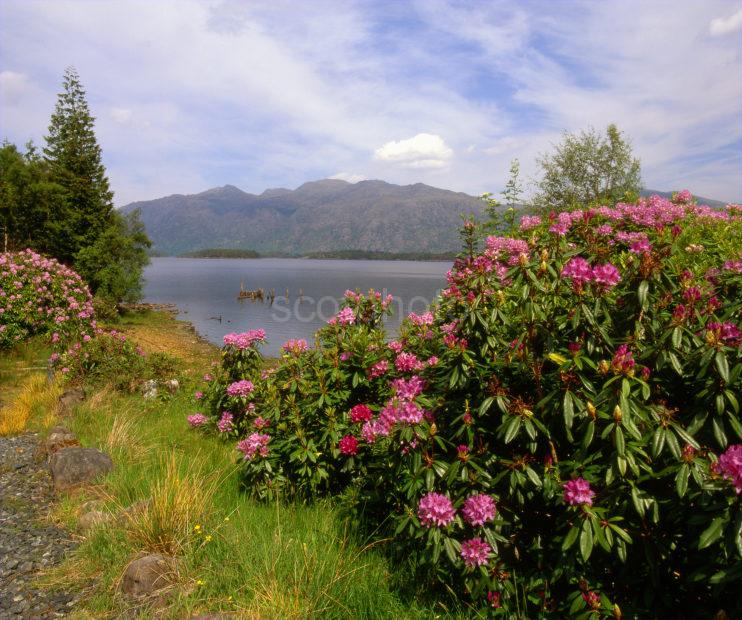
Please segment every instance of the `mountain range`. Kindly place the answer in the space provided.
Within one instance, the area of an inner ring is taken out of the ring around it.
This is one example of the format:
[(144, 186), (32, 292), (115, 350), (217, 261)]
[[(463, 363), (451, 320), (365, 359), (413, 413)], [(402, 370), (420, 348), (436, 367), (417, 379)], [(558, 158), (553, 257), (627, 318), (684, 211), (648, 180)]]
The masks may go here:
[(124, 212), (140, 208), (141, 218), (152, 241), (154, 252), (174, 255), (209, 248), (235, 248), (256, 250), (262, 253), (301, 254), (353, 249), (383, 252), (411, 252), (432, 253), (454, 251), (460, 247), (457, 232), (461, 222), (459, 214), (472, 212), (481, 216), (484, 204), (479, 198), (422, 184), (401, 186), (375, 180), (363, 181), (353, 184), (340, 180), (325, 179), (306, 183), (294, 190), (281, 188), (269, 189), (258, 195), (247, 193), (231, 185), (211, 189), (195, 195), (174, 195), (154, 200), (132, 203), (122, 208)]
[[(478, 197), (421, 184), (401, 186), (378, 180), (368, 180), (352, 184), (341, 180), (325, 179), (306, 183), (294, 190), (282, 188), (267, 189), (260, 195), (247, 193), (232, 185), (215, 188), (193, 195), (173, 195), (153, 200), (132, 203), (122, 208), (125, 213), (139, 208), (142, 220), (153, 243), (153, 251), (159, 254), (174, 255), (212, 248), (253, 250), (267, 254), (276, 253), (292, 255), (353, 250), (372, 252), (443, 253), (457, 251), (460, 246), (458, 235), (462, 212), (482, 216), (484, 204)], [(718, 207), (723, 206), (722, 202), (699, 198), (699, 202)], [(669, 192), (646, 190), (643, 195), (658, 193), (669, 197)]]

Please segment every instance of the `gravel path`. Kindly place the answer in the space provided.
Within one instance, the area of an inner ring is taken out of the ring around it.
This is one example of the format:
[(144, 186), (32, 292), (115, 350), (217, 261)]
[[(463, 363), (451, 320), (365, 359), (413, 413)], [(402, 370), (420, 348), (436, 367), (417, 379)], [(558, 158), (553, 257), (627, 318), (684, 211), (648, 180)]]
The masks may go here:
[(45, 463), (35, 461), (34, 456), (38, 441), (35, 435), (27, 434), (15, 437), (0, 437), (0, 620), (24, 618), (45, 619), (63, 617), (71, 612), (79, 594), (62, 592), (52, 592), (35, 589), (32, 583), (39, 571), (60, 562), (65, 555), (76, 546), (65, 531), (43, 521), (54, 498), (51, 480)]

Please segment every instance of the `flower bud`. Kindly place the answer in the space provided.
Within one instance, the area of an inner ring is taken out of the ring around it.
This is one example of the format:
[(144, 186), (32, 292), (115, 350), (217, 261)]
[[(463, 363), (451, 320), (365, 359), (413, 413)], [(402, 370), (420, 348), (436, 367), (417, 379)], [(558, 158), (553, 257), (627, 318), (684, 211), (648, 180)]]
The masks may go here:
[(607, 375), (610, 370), (610, 363), (606, 360), (601, 360), (598, 365), (598, 370), (601, 374), (605, 375), (606, 373)]
[(614, 604), (613, 612), (613, 616), (615, 620), (621, 620), (622, 616), (621, 608), (617, 605), (619, 604)]
[(620, 424), (622, 419), (622, 411), (619, 405), (616, 405), (614, 409), (613, 416), (616, 423), (616, 424)]
[(430, 436), (433, 437), (437, 434), (437, 427), (435, 423), (432, 423), (430, 426)]
[(587, 409), (590, 416), (593, 420), (596, 418), (596, 409), (592, 402), (588, 401), (587, 404)]
[(549, 254), (547, 249), (543, 249), (541, 252), (540, 257), (542, 262), (546, 262), (548, 259)]

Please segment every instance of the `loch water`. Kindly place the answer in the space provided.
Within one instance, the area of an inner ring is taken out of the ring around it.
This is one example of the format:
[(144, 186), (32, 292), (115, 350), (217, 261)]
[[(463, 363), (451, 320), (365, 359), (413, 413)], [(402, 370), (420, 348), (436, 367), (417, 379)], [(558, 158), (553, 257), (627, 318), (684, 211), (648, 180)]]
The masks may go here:
[[(203, 337), (220, 346), (226, 333), (262, 328), (266, 331), (267, 342), (263, 349), (264, 354), (275, 357), (284, 341), (293, 338), (303, 338), (312, 344), (316, 330), (335, 314), (346, 289), (364, 292), (371, 288), (394, 297), (393, 314), (387, 320), (387, 327), (391, 335), (395, 333), (402, 318), (411, 312), (422, 313), (445, 285), (445, 276), (451, 262), (292, 259), (276, 258), (246, 259), (197, 259), (162, 257), (153, 259), (145, 271), (144, 300), (149, 303), (174, 304), (179, 308), (179, 318), (190, 321)], [(263, 289), (266, 295), (275, 289), (275, 298), (272, 304), (268, 301), (237, 300), (242, 285), (248, 290)]]

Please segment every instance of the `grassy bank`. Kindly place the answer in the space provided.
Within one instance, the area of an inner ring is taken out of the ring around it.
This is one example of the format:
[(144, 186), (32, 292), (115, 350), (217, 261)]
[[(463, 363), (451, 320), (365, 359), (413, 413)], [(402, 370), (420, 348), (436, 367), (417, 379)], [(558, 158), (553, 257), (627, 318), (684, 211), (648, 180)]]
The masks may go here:
[[(100, 618), (117, 617), (132, 606), (116, 589), (127, 564), (142, 551), (161, 552), (177, 557), (172, 584), (163, 600), (144, 602), (138, 611), (146, 618), (186, 618), (191, 614), (223, 612), (242, 618), (427, 618), (443, 615), (446, 610), (420, 607), (403, 599), (395, 588), (398, 577), (377, 549), (369, 549), (345, 527), (332, 506), (267, 505), (255, 503), (238, 490), (238, 470), (233, 441), (224, 442), (188, 428), (184, 417), (195, 410), (192, 396), (197, 380), (219, 355), (215, 348), (199, 340), (187, 324), (179, 323), (166, 313), (140, 313), (127, 316), (118, 327), (147, 351), (167, 351), (181, 360), (179, 392), (148, 401), (137, 394), (119, 394), (103, 382), (87, 388), (87, 399), (62, 422), (77, 435), (84, 446), (98, 447), (111, 455), (117, 467), (100, 485), (62, 498), (53, 519), (76, 531), (79, 517), (95, 502), (95, 507), (116, 517), (86, 535), (74, 556), (44, 577), (46, 586), (69, 588), (71, 584), (88, 589), (83, 617)], [(25, 425), (41, 430), (52, 425), (56, 388), (41, 382), (37, 373), (33, 390), (19, 382), (3, 381), (1, 389), (32, 401)], [(15, 357), (15, 363), (41, 359), (45, 353), (37, 343)]]

